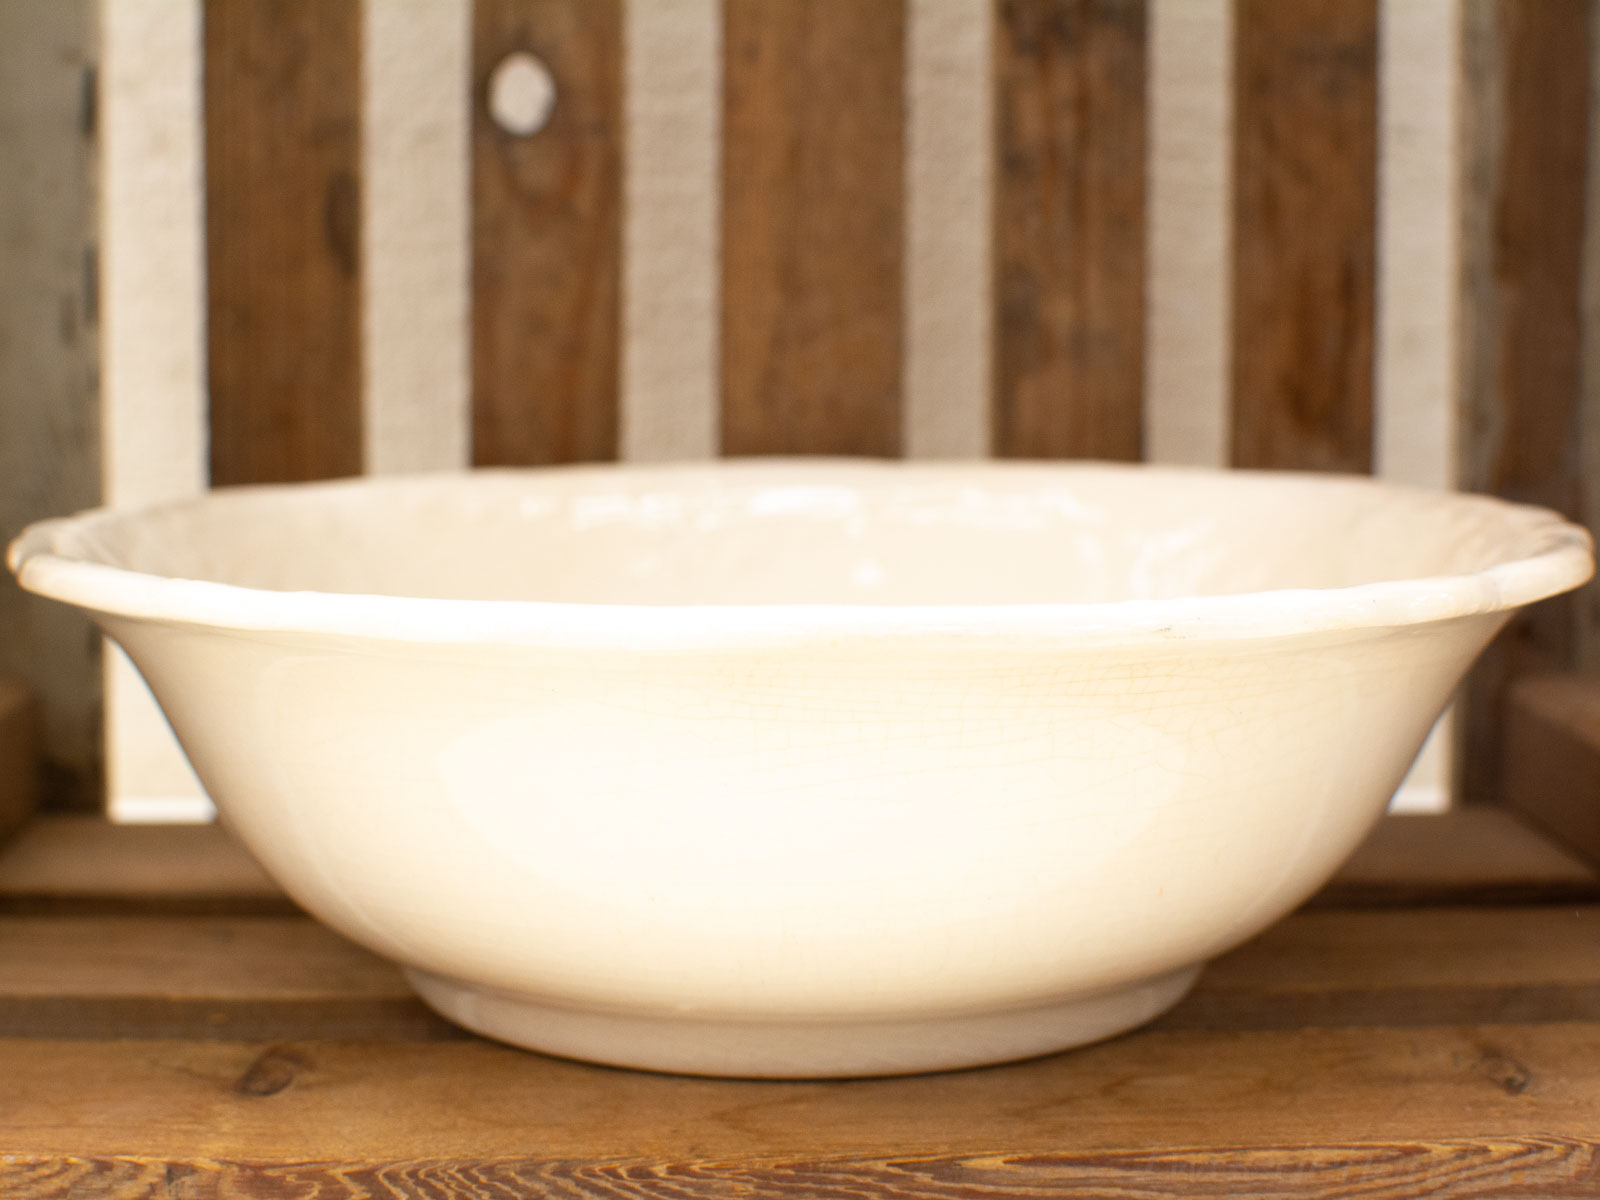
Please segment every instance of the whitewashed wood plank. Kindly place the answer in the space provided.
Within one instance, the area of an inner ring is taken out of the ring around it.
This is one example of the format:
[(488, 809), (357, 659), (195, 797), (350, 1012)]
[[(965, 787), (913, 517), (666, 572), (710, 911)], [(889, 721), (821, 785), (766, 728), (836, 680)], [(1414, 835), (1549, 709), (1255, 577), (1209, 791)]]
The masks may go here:
[(1230, 402), (1233, 67), (1233, 5), (1231, 0), (1153, 0), (1150, 16), (1148, 235), (1145, 420), (1146, 459), (1164, 463), (1221, 466), (1228, 462)]
[(720, 0), (627, 0), (624, 19), (624, 121), (623, 314), (619, 451), (623, 459), (643, 461), (706, 458), (717, 454), (719, 386), (719, 209), (721, 116), (722, 10)]
[[(1380, 5), (1378, 254), (1374, 455), (1375, 472), (1385, 479), (1423, 486), (1449, 488), (1458, 484), (1458, 379), (1461, 161), (1460, 157), (1462, 0), (1382, 0)], [(1444, 714), (1394, 800), (1395, 811), (1439, 811), (1449, 806), (1452, 789), (1454, 729), (1451, 713)]]
[[(204, 371), (204, 288), (201, 174), (200, 0), (101, 0), (99, 122), (101, 137), (102, 454), (104, 501), (114, 506), (137, 506), (193, 496), (208, 486), (207, 416)], [(106, 779), (109, 812), (117, 820), (209, 819), (213, 810), (141, 678), (119, 649), (107, 648), (104, 675)]]
[(365, 467), (370, 474), (458, 469), (470, 462), (470, 195), (468, 171), (470, 110), (470, 0), (368, 0), (363, 13), (363, 403)]
[[(87, 104), (94, 10), (92, 0), (7, 0), (0, 4), (0, 339), (0, 542), (31, 521), (93, 505), (99, 500), (93, 238), (92, 107)], [(83, 615), (8, 585), (0, 587), (0, 675), (27, 680), (40, 700), (42, 745), (53, 793), (88, 802), (98, 785), (99, 654)]]
[(988, 0), (910, 0), (908, 7), (906, 87), (907, 120), (904, 387), (904, 446), (908, 458), (964, 458), (985, 456), (990, 450), (990, 399), (994, 334), (992, 216), (994, 138), (993, 17)]

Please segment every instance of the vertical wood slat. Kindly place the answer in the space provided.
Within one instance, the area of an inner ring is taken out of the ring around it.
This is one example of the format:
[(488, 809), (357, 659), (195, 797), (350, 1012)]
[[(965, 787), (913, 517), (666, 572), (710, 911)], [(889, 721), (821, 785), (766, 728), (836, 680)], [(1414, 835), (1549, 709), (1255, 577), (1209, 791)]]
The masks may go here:
[(1237, 0), (1233, 348), (1234, 418), (1231, 458), (1237, 466), (1366, 471), (1371, 467), (1376, 157), (1377, 0)]
[(990, 393), (993, 374), (993, 233), (994, 117), (992, 0), (907, 0), (905, 187), (903, 450), (908, 457), (971, 458), (987, 455), (990, 445)]
[[(613, 459), (618, 451), (619, 283), (621, 231), (622, 13), (620, 0), (477, 0), (474, 11), (472, 149), (473, 458), (478, 465), (529, 465)], [(502, 128), (490, 114), (487, 98), (493, 72), (510, 54), (532, 54), (553, 78), (555, 100), (547, 125), (528, 135)]]
[(208, 276), (211, 475), (215, 484), (296, 480), (358, 473), (362, 465), (361, 426), (359, 168), (360, 7), (357, 0), (274, 0), (270, 3), (205, 0), (204, 19), (205, 176)]
[(365, 467), (370, 474), (459, 469), (469, 458), (469, 203), (467, 183), (471, 0), (366, 0), (363, 6), (362, 93), (363, 438)]
[[(1374, 418), (1374, 472), (1387, 480), (1419, 486), (1451, 488), (1457, 478), (1459, 295), (1461, 208), (1460, 118), (1461, 104), (1462, 0), (1380, 0), (1378, 228)], [(1452, 790), (1455, 724), (1453, 710), (1441, 718), (1396, 796), (1395, 810), (1434, 811), (1447, 807)]]
[(718, 178), (721, 140), (722, 16), (720, 0), (625, 0), (623, 315), (619, 433), (621, 457), (635, 462), (714, 457), (718, 438)]
[(905, 0), (725, 0), (722, 264), (722, 448), (725, 453), (843, 453), (892, 455), (900, 450)]
[(1145, 457), (1154, 462), (1220, 467), (1228, 461), (1230, 435), (1233, 76), (1233, 0), (1152, 0), (1149, 37), (1149, 252), (1146, 314)]
[[(1468, 85), (1476, 96), (1466, 133), (1475, 207), (1468, 213), (1462, 359), (1465, 422), (1461, 485), (1581, 517), (1584, 500), (1579, 433), (1582, 378), (1582, 277), (1589, 123), (1591, 7), (1587, 0), (1473, 0), (1468, 10)], [(1505, 795), (1500, 748), (1506, 685), (1516, 675), (1568, 665), (1576, 650), (1576, 597), (1552, 600), (1521, 614), (1475, 669), (1466, 706), (1468, 757), (1462, 783), (1467, 801), (1497, 801)]]
[[(182, 499), (202, 492), (208, 484), (204, 228), (199, 182), (202, 169), (202, 6), (199, 0), (99, 0), (99, 85), (102, 348), (101, 390), (103, 503), (130, 507)], [(107, 810), (114, 820), (206, 819), (213, 810), (147, 688), (122, 651), (107, 644), (102, 692)]]
[[(0, 541), (31, 521), (91, 506), (100, 500), (99, 403), (95, 387), (98, 351), (95, 259), (93, 243), (95, 114), (87, 102), (94, 41), (94, 5), (88, 0), (0, 0)], [(27, 682), (38, 698), (46, 803), (93, 808), (100, 794), (97, 697), (100, 645), (83, 613), (22, 591), (6, 580), (0, 584), (0, 674)]]
[(1142, 443), (1146, 8), (1142, 0), (1001, 0), (998, 19), (996, 76), (998, 129), (995, 228), (997, 331), (994, 419), (995, 451), (1004, 456), (1139, 459)]

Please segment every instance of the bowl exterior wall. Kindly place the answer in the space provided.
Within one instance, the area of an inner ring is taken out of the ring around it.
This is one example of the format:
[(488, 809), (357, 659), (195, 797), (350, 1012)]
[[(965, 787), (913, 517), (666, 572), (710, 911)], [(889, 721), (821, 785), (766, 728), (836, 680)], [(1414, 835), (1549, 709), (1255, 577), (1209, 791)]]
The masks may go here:
[(1498, 614), (1399, 628), (1208, 643), (1191, 639), (1098, 649), (1023, 644), (819, 645), (812, 652), (616, 653), (523, 646), (439, 645), (241, 632), (102, 618), (145, 673), (225, 819), (298, 902), (355, 940), (417, 969), (576, 1008), (689, 1016), (872, 1017), (1018, 1007), (1113, 987), (1196, 963), (1250, 936), (1319, 887), (1377, 819), (1459, 676), (1505, 618)]

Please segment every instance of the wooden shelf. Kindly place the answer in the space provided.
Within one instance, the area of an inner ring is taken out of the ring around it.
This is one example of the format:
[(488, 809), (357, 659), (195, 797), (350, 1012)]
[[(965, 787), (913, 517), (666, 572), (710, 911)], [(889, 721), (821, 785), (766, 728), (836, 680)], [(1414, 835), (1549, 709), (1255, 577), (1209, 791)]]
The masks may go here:
[(294, 911), (220, 829), (110, 828), (77, 818), (40, 821), (0, 855), (0, 1194), (18, 1200), (63, 1196), (733, 1196), (1316, 1195), (1353, 1187), (1367, 1197), (1431, 1195), (1594, 1196), (1600, 1178), (1600, 878), (1503, 813), (1468, 811), (1441, 818), (1392, 818), (1319, 900), (1209, 967), (1191, 998), (1151, 1027), (1097, 1046), (1023, 1064), (919, 1078), (813, 1083), (714, 1081), (611, 1070), (521, 1052), (467, 1035), (423, 1009), (395, 969)]

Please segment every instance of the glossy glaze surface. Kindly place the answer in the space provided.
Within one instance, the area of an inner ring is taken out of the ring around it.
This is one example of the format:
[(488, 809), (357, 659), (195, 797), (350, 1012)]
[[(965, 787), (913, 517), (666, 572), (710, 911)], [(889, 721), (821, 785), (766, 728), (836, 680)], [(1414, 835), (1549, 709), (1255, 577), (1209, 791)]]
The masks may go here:
[(1464, 669), (1515, 607), (1578, 584), (1592, 569), (1586, 536), (1550, 514), (1480, 498), (1395, 489), (1364, 480), (1062, 465), (767, 462), (672, 467), (560, 469), (244, 490), (139, 513), (94, 514), (32, 528), (11, 550), (24, 586), (88, 607), (143, 669), (225, 818), (289, 892), (329, 924), (412, 968), (430, 1002), (474, 1027), (535, 1048), (633, 1065), (734, 1074), (809, 1075), (918, 1070), (1042, 1052), (1129, 1027), (1176, 999), (1188, 970), (1276, 919), (1322, 883), (1376, 819)]

